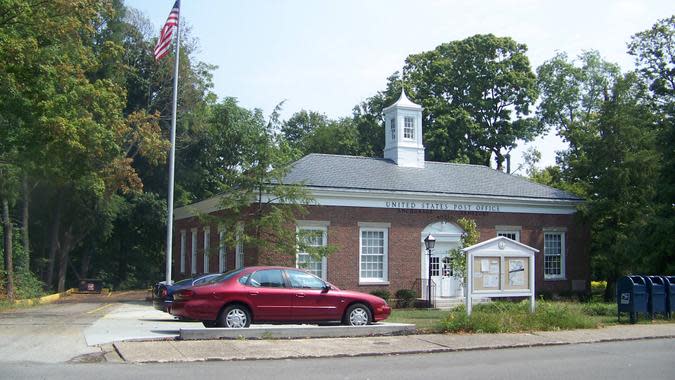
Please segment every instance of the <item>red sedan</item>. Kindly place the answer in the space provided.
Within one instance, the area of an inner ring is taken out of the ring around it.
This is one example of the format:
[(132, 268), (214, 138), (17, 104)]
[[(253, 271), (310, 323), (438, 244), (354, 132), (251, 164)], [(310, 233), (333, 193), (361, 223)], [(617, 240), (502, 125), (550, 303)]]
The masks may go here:
[(171, 314), (177, 316), (202, 321), (207, 326), (238, 328), (248, 327), (252, 323), (278, 323), (323, 322), (339, 321), (346, 325), (359, 326), (386, 319), (391, 311), (385, 300), (373, 295), (351, 291), (344, 291), (301, 269), (281, 267), (248, 267), (224, 273), (205, 284), (182, 290), (175, 294)]

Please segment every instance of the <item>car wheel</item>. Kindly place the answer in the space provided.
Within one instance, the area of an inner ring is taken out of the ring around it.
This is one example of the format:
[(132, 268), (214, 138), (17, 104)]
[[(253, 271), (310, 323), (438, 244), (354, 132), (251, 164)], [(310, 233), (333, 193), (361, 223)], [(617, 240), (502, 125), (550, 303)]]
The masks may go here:
[(221, 313), (218, 320), (218, 326), (222, 327), (231, 328), (245, 328), (250, 326), (251, 320), (251, 315), (248, 309), (244, 306), (238, 304), (234, 304), (226, 307)]
[(364, 326), (368, 324), (372, 321), (372, 316), (369, 308), (363, 304), (358, 303), (350, 306), (347, 310), (343, 319), (343, 323), (347, 325), (356, 326)]

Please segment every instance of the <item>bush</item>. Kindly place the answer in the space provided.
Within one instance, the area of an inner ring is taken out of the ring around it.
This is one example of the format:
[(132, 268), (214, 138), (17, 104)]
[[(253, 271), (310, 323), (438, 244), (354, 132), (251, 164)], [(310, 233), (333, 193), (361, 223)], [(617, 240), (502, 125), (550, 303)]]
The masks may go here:
[(382, 289), (378, 289), (378, 290), (371, 291), (370, 294), (374, 295), (383, 299), (386, 301), (387, 300), (390, 298), (390, 292), (386, 290)]
[(414, 306), (417, 296), (415, 291), (408, 289), (401, 289), (395, 292), (395, 296), (397, 300), (396, 308), (409, 308)]

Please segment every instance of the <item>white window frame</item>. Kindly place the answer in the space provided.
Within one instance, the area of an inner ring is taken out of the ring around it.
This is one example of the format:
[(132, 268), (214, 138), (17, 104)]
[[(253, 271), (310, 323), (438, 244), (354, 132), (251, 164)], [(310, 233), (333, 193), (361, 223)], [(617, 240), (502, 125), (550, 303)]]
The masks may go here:
[[(566, 259), (566, 231), (562, 230), (554, 229), (544, 229), (544, 237), (543, 258), (544, 280), (565, 280), (566, 278), (565, 257)], [(546, 274), (546, 256), (557, 256), (546, 253), (546, 235), (559, 235), (561, 243), (560, 250), (560, 274), (558, 275)]]
[(186, 232), (183, 228), (181, 231), (180, 229), (180, 273), (185, 273), (185, 262), (186, 256), (185, 258), (186, 250)]
[[(359, 261), (358, 265), (359, 275), (359, 285), (389, 285), (388, 276), (388, 236), (390, 227), (390, 223), (377, 223), (359, 222)], [(362, 273), (363, 241), (363, 232), (383, 232), (383, 266), (382, 270), (383, 274), (382, 278), (363, 277)]]
[(523, 229), (519, 226), (497, 226), (495, 227), (496, 231), (496, 236), (503, 236), (503, 234), (511, 234), (515, 235), (515, 241), (520, 242), (521, 240), (521, 229)]
[(191, 231), (191, 274), (196, 274), (197, 270), (197, 228), (192, 228)]
[(411, 116), (404, 116), (404, 133), (403, 135), (404, 139), (414, 140), (415, 138), (415, 118)]
[(209, 273), (209, 268), (210, 246), (210, 227), (207, 226), (203, 228), (203, 273)]
[(226, 230), (224, 226), (219, 226), (219, 272), (221, 273), (225, 272), (226, 264), (226, 246), (225, 244)]
[[(327, 247), (327, 226), (319, 226), (301, 225), (296, 226), (296, 232), (299, 236), (302, 231), (320, 231), (322, 235), (322, 245), (320, 246)], [(321, 276), (320, 276), (323, 280), (327, 280), (327, 257), (323, 256), (321, 259)], [(301, 255), (310, 255), (304, 252), (300, 252), (298, 248), (296, 255), (296, 268), (305, 269), (300, 267), (299, 259)]]
[(235, 260), (235, 269), (238, 269), (244, 266), (244, 250), (243, 243), (241, 237), (243, 230), (243, 225), (240, 223), (238, 223), (236, 229), (236, 237)]

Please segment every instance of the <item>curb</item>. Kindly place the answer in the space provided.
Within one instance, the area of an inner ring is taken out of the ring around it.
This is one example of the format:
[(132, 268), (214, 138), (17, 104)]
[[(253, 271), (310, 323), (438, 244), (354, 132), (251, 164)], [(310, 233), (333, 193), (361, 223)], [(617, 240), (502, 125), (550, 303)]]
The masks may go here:
[(245, 361), (268, 360), (307, 359), (353, 357), (364, 357), (398, 355), (408, 355), (442, 353), (510, 349), (553, 346), (560, 346), (629, 341), (664, 339), (674, 339), (675, 335), (669, 334), (662, 335), (648, 335), (640, 337), (629, 337), (603, 338), (581, 341), (572, 341), (554, 340), (547, 342), (484, 345), (468, 346), (461, 346), (453, 347), (440, 345), (436, 348), (426, 349), (403, 349), (386, 352), (358, 352), (352, 353), (338, 352), (330, 354), (288, 354), (269, 357), (265, 355), (260, 356), (252, 355), (248, 357), (217, 357), (209, 356), (201, 358), (184, 358), (184, 360), (145, 359), (135, 360), (124, 355), (124, 349), (120, 347), (124, 342), (115, 342), (112, 344), (120, 358), (126, 363), (175, 363), (221, 361)]
[(66, 291), (61, 293), (57, 293), (45, 296), (34, 298), (29, 299), (15, 300), (14, 303), (15, 305), (24, 306), (28, 306), (40, 304), (44, 304), (54, 302), (75, 292), (76, 290), (75, 288), (71, 288)]

